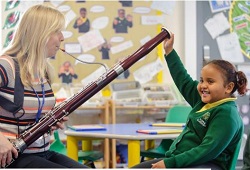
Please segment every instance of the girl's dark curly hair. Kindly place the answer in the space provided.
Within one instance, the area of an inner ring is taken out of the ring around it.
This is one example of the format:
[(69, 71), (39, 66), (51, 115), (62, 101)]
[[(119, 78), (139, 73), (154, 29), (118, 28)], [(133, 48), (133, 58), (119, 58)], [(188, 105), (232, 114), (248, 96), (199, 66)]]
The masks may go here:
[(225, 84), (227, 84), (231, 82), (233, 82), (235, 85), (232, 91), (232, 95), (237, 89), (237, 91), (240, 95), (244, 95), (247, 91), (247, 79), (245, 74), (241, 71), (237, 71), (234, 65), (229, 62), (225, 60), (213, 60), (209, 62), (205, 65), (212, 64), (213, 64), (223, 73), (225, 80)]

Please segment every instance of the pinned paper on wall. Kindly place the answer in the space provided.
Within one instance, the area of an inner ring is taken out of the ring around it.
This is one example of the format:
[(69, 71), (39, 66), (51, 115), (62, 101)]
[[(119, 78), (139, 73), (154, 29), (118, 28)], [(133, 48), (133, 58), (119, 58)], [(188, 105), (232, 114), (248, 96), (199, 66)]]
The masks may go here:
[(165, 1), (153, 0), (152, 5), (151, 3), (151, 8), (154, 9), (158, 10), (164, 13), (169, 15), (173, 14), (174, 9), (175, 5), (175, 2), (173, 1)]
[(65, 15), (65, 21), (66, 19), (65, 27), (67, 28), (70, 22), (77, 16), (75, 12), (73, 10), (69, 10)]
[(113, 36), (110, 40), (110, 42), (119, 43), (119, 42), (123, 42), (124, 41), (124, 37), (118, 36)]
[(109, 22), (109, 18), (107, 16), (103, 16), (103, 17), (96, 18), (92, 23), (91, 25), (93, 29), (102, 29), (106, 27), (107, 27), (107, 26)]
[(135, 7), (133, 11), (135, 13), (141, 14), (145, 14), (150, 13), (151, 9), (146, 7)]
[(93, 82), (99, 78), (100, 76), (106, 72), (106, 69), (105, 68), (101, 66), (102, 67), (100, 67), (92, 73), (83, 79), (82, 78), (81, 83), (85, 86), (92, 82)]
[(65, 39), (69, 38), (73, 36), (73, 32), (69, 31), (68, 31), (64, 30), (66, 31), (61, 31), (64, 37), (64, 39)]
[(66, 52), (72, 54), (80, 54), (82, 52), (81, 47), (79, 43), (65, 43), (64, 47)]
[(87, 52), (103, 44), (105, 41), (99, 30), (92, 30), (79, 37), (78, 38), (79, 43), (80, 43), (82, 48), (84, 52)]
[(146, 16), (141, 16), (141, 21), (142, 25), (151, 25), (164, 24), (166, 21), (166, 15), (156, 16), (148, 16), (144, 15)]
[(140, 44), (143, 45), (149, 41), (150, 39), (151, 41), (151, 35), (150, 37), (149, 35), (145, 37), (140, 40)]
[(221, 36), (217, 38), (217, 42), (218, 46), (222, 59), (226, 60), (233, 63), (240, 63), (244, 62), (244, 58), (242, 52), (241, 54), (241, 49), (238, 37), (236, 33), (234, 32), (232, 32), (232, 33)]
[(163, 65), (160, 59), (158, 58), (157, 60), (153, 62), (148, 64), (141, 67), (137, 70), (133, 72), (133, 75), (135, 80), (140, 82), (142, 84), (146, 83), (152, 80), (154, 76), (158, 73), (163, 69)]
[(90, 8), (90, 12), (97, 13), (104, 12), (105, 11), (105, 7), (101, 5), (95, 5)]
[(231, 3), (231, 1), (229, 0), (210, 0), (209, 2), (212, 13), (213, 13), (226, 10), (230, 9)]
[(20, 1), (19, 7), (18, 5), (16, 12), (17, 11), (18, 11), (22, 13), (26, 11), (26, 10), (32, 6), (39, 4), (45, 3), (44, 2), (44, 0), (37, 0), (35, 1)]
[(133, 42), (130, 40), (125, 42), (124, 42), (118, 45), (111, 47), (111, 49), (110, 49), (112, 54), (115, 54), (125, 50), (133, 46)]
[(72, 8), (70, 6), (66, 5), (62, 5), (57, 8), (60, 12), (66, 12), (70, 10)]
[(220, 13), (215, 15), (211, 18), (206, 21), (204, 25), (213, 39), (214, 39), (219, 36), (219, 35), (223, 33), (228, 29), (230, 28), (230, 25), (227, 19), (223, 13), (222, 12)]
[(82, 54), (78, 56), (77, 59), (79, 59), (75, 61), (75, 65), (79, 64), (78, 63), (82, 64), (86, 64), (86, 62), (89, 63), (91, 63), (95, 61), (96, 57), (94, 55), (90, 54)]
[(62, 4), (65, 0), (58, 0), (56, 1), (50, 1), (52, 5), (53, 4), (54, 7), (57, 7)]

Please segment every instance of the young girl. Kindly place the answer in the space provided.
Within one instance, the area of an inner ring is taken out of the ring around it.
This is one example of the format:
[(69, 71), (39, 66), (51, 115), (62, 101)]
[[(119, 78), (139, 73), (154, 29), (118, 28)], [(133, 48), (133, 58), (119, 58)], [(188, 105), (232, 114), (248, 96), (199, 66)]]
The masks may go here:
[(186, 126), (183, 131), (174, 141), (166, 153), (164, 158), (147, 161), (133, 167), (134, 168), (210, 168), (213, 170), (227, 170), (236, 147), (242, 136), (243, 130), (243, 124), (235, 102), (236, 98), (233, 94), (236, 90), (240, 95), (244, 95), (246, 92), (247, 80), (245, 74), (240, 71), (236, 71), (233, 65), (226, 61), (222, 60), (214, 60), (205, 65), (201, 71), (200, 82), (192, 80), (192, 79), (187, 72), (177, 54), (173, 48), (174, 39), (174, 35), (172, 34), (170, 39), (164, 41), (165, 58), (174, 82), (185, 99), (193, 108), (190, 113), (186, 122)]

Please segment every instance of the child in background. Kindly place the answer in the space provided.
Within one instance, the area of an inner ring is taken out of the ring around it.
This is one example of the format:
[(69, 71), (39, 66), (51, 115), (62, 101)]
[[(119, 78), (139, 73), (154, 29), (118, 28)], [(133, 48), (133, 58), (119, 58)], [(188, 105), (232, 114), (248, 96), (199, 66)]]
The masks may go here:
[(128, 27), (130, 27), (130, 29), (133, 25), (133, 19), (132, 15), (128, 14), (125, 18), (125, 10), (123, 9), (119, 9), (118, 12), (118, 17), (115, 18), (113, 22), (113, 28), (115, 31), (115, 33), (128, 33)]
[(73, 28), (78, 28), (78, 32), (81, 33), (85, 33), (89, 31), (90, 29), (90, 22), (88, 18), (86, 17), (87, 13), (87, 12), (86, 8), (81, 8), (80, 11), (80, 17), (77, 18), (73, 26)]
[(235, 102), (236, 98), (233, 94), (236, 90), (241, 95), (246, 94), (247, 80), (245, 74), (240, 71), (236, 71), (234, 66), (230, 63), (224, 60), (214, 60), (208, 63), (202, 68), (201, 73), (200, 81), (194, 81), (187, 72), (182, 63), (177, 53), (173, 48), (174, 40), (174, 34), (171, 34), (171, 38), (165, 40), (164, 45), (165, 55), (165, 59), (167, 63), (172, 77), (179, 90), (185, 99), (192, 107), (186, 122), (186, 126), (181, 134), (176, 138), (163, 158), (150, 160), (134, 166), (133, 168), (210, 168), (213, 170), (228, 170), (232, 158), (236, 147), (239, 141), (241, 140), (243, 132), (243, 124)]
[(112, 45), (108, 42), (107, 41), (106, 39), (105, 41), (102, 45), (98, 47), (98, 49), (101, 53), (102, 55), (102, 59), (110, 59), (109, 53), (111, 46)]
[(67, 62), (64, 62), (62, 66), (60, 68), (58, 75), (59, 79), (61, 76), (62, 80), (62, 84), (63, 83), (70, 85), (72, 84), (73, 78), (76, 79), (78, 78), (77, 73), (76, 75), (74, 69), (69, 61), (65, 61)]

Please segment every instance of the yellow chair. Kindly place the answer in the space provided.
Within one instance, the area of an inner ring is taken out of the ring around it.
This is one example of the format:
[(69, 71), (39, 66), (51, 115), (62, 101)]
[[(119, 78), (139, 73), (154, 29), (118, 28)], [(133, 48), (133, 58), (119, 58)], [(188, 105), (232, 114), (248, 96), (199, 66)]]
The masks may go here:
[[(93, 168), (95, 168), (94, 162), (102, 158), (103, 158), (103, 153), (99, 151), (81, 151), (81, 149), (78, 153), (78, 161), (81, 162), (85, 161), (85, 165), (89, 166)], [(67, 149), (65, 145), (60, 139), (58, 131), (54, 131), (54, 140), (51, 144), (50, 146), (50, 150), (66, 155), (67, 155)]]
[[(185, 123), (187, 119), (188, 115), (192, 108), (190, 106), (184, 105), (178, 105), (174, 106), (168, 111), (166, 115), (165, 122), (172, 123)], [(141, 162), (143, 162), (145, 157), (152, 158), (161, 158), (165, 156), (165, 153), (169, 148), (173, 141), (172, 139), (163, 139), (157, 148), (150, 149), (143, 151), (140, 152), (141, 158)]]

